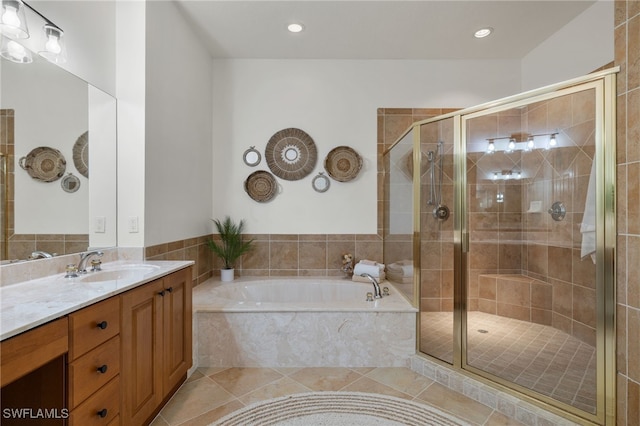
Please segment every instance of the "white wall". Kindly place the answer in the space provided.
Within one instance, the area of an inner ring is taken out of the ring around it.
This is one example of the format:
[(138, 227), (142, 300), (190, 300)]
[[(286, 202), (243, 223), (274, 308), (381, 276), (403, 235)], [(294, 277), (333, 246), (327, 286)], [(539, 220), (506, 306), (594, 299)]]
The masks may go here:
[(610, 0), (600, 0), (526, 55), (522, 60), (522, 90), (526, 91), (587, 74), (614, 60), (614, 2)]
[[(118, 204), (118, 247), (142, 247), (144, 243), (144, 209), (145, 187), (144, 175), (145, 161), (145, 54), (146, 37), (145, 32), (145, 17), (146, 7), (145, 2), (124, 2), (116, 2), (118, 29), (116, 42), (117, 46), (116, 80), (118, 105), (117, 120), (118, 149), (117, 154), (118, 172)], [(128, 232), (128, 218), (138, 218), (139, 224), (138, 232)]]
[(212, 109), (212, 60), (203, 45), (179, 12), (173, 2), (151, 2), (147, 4), (146, 25), (147, 33), (146, 72), (145, 225), (145, 246), (208, 234), (211, 228), (212, 182), (212, 129), (211, 125)]
[[(25, 65), (2, 61), (2, 91), (1, 108), (15, 109), (15, 232), (21, 234), (87, 234), (89, 217), (88, 180), (77, 171), (73, 162), (73, 147), (78, 137), (87, 131), (87, 120), (88, 95), (86, 84), (64, 71), (51, 66), (44, 60)], [(59, 150), (66, 161), (65, 174), (72, 173), (81, 180), (80, 188), (75, 193), (66, 193), (60, 186), (61, 181), (45, 182), (34, 179), (18, 165), (18, 159), (26, 156), (35, 148), (44, 146)]]
[[(116, 90), (115, 77), (116, 49), (116, 27), (115, 12), (116, 0), (95, 0), (89, 1), (65, 0), (35, 0), (27, 2), (33, 7), (57, 25), (62, 28), (65, 33), (64, 37), (67, 48), (68, 60), (62, 67), (104, 91), (114, 96)], [(41, 29), (44, 22), (36, 15), (27, 10), (27, 17), (31, 36), (29, 40), (33, 51), (42, 50), (38, 47), (44, 44), (44, 35)]]
[[(213, 217), (221, 218), (226, 215), (246, 220), (248, 233), (377, 233), (376, 165), (377, 161), (377, 108), (411, 107), (420, 108), (465, 107), (517, 93), (520, 87), (520, 61), (415, 61), (353, 60), (214, 60), (213, 94), (214, 195)], [(310, 175), (299, 181), (278, 180), (283, 191), (269, 203), (256, 203), (244, 192), (243, 185), (248, 175), (258, 169), (269, 170), (264, 160), (256, 167), (247, 167), (242, 160), (242, 153), (253, 144), (262, 154), (269, 139), (276, 131), (295, 126), (305, 131), (314, 139), (318, 153), (318, 163)], [(317, 193), (311, 187), (311, 180), (323, 167), (324, 158), (331, 149), (340, 145), (349, 145), (364, 158), (364, 168), (355, 180), (343, 183), (332, 180), (331, 187), (326, 193)]]

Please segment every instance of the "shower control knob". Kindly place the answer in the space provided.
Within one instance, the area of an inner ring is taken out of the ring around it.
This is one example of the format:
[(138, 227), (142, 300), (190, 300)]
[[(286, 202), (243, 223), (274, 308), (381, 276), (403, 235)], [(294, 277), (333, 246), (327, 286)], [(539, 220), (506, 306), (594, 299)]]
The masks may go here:
[(433, 217), (439, 220), (443, 220), (443, 221), (448, 219), (450, 215), (450, 211), (448, 207), (444, 205), (440, 205), (433, 209)]

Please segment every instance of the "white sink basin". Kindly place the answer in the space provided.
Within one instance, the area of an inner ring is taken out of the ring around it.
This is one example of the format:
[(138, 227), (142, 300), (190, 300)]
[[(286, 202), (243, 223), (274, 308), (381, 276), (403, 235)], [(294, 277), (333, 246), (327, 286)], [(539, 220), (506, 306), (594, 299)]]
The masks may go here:
[(133, 264), (129, 265), (119, 265), (116, 269), (108, 270), (104, 270), (97, 272), (90, 272), (81, 278), (82, 281), (89, 282), (97, 282), (112, 281), (141, 279), (146, 275), (156, 272), (160, 267), (156, 265), (138, 264)]

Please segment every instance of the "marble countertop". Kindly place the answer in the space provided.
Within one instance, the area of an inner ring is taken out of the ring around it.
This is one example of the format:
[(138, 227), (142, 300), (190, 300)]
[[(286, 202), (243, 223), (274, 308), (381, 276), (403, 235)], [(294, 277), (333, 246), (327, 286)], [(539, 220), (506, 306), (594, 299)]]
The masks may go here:
[[(64, 278), (64, 274), (58, 274), (47, 277), (6, 286), (0, 288), (0, 340), (4, 340), (85, 307), (194, 264), (194, 261), (116, 261), (102, 264), (102, 272), (93, 272), (74, 278)], [(101, 274), (100, 280), (94, 280)]]

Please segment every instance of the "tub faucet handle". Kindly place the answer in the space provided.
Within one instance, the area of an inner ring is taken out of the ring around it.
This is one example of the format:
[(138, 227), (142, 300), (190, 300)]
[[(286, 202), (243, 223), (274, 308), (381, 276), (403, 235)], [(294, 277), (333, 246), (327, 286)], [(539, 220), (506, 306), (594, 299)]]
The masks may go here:
[(366, 297), (366, 301), (368, 302), (372, 302), (373, 300), (373, 293), (371, 292), (367, 292)]

